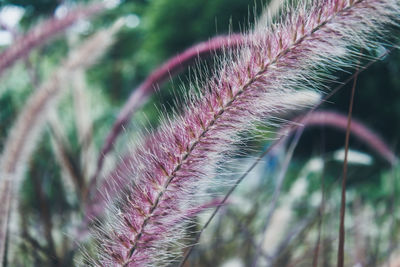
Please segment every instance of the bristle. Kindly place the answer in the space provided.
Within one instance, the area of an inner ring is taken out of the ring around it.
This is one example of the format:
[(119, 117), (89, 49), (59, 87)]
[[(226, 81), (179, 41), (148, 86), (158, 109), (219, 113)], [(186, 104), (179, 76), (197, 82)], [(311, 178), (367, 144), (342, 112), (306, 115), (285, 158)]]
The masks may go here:
[[(109, 201), (109, 212), (98, 236), (99, 246), (105, 246), (109, 250), (99, 250), (99, 260), (102, 266), (153, 266), (157, 264), (164, 265), (174, 259), (173, 248), (179, 247), (178, 240), (182, 237), (185, 220), (180, 217), (199, 203), (200, 195), (212, 184), (220, 163), (228, 159), (238, 139), (238, 134), (253, 129), (255, 124), (287, 111), (314, 104), (315, 97), (305, 95), (297, 100), (293, 96), (301, 89), (323, 89), (321, 82), (332, 78), (326, 74), (317, 73), (319, 68), (331, 71), (352, 65), (356, 57), (352, 49), (360, 47), (367, 48), (376, 44), (378, 38), (385, 26), (398, 24), (399, 2), (395, 0), (322, 0), (320, 1), (304, 1), (278, 24), (263, 32), (258, 30), (248, 34), (247, 41), (243, 43), (237, 53), (226, 52), (222, 64), (218, 66), (214, 75), (201, 90), (202, 94), (190, 97), (182, 115), (177, 115), (171, 120), (166, 119), (157, 131), (143, 140), (132, 157), (128, 171), (124, 171), (122, 179), (128, 186), (117, 201)], [(130, 248), (120, 242), (120, 235), (129, 238)], [(123, 220), (127, 215), (135, 225), (135, 231)], [(111, 234), (111, 240), (107, 240), (102, 237), (102, 231)], [(263, 59), (263, 64), (258, 64), (258, 57)], [(126, 195), (130, 196), (131, 201), (127, 202)], [(171, 161), (171, 154), (175, 159)]]
[(104, 160), (107, 154), (111, 151), (116, 140), (136, 110), (138, 110), (146, 101), (155, 90), (159, 86), (168, 80), (172, 75), (176, 75), (190, 63), (200, 57), (206, 55), (211, 54), (216, 51), (225, 49), (227, 47), (235, 47), (241, 44), (245, 38), (239, 34), (237, 35), (217, 36), (207, 41), (199, 43), (189, 48), (183, 52), (171, 58), (150, 74), (146, 80), (133, 90), (128, 100), (119, 113), (116, 120), (107, 136), (106, 136), (104, 145), (101, 149), (97, 164), (97, 168), (89, 186), (90, 189), (95, 189), (98, 177), (101, 171)]

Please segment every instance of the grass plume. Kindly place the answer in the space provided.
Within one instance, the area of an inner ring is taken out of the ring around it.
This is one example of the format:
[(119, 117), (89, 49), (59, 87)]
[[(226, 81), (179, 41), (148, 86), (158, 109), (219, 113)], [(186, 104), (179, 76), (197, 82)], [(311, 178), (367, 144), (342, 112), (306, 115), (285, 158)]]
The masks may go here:
[(197, 59), (228, 47), (235, 47), (241, 44), (244, 38), (240, 34), (215, 37), (207, 41), (199, 43), (187, 49), (183, 52), (169, 59), (158, 68), (153, 71), (131, 94), (128, 100), (122, 108), (118, 115), (116, 120), (106, 138), (98, 158), (96, 170), (91, 181), (90, 189), (94, 190), (97, 183), (97, 179), (102, 169), (103, 163), (108, 153), (112, 150), (113, 146), (121, 132), (127, 124), (132, 116), (139, 108), (143, 106), (147, 99), (155, 92), (156, 88), (166, 82), (171, 77), (176, 75)]
[(214, 175), (218, 165), (234, 148), (239, 133), (243, 133), (251, 129), (255, 124), (281, 112), (298, 108), (293, 101), (297, 89), (322, 89), (321, 80), (329, 80), (331, 76), (318, 73), (318, 69), (334, 70), (354, 65), (357, 52), (354, 48), (360, 46), (367, 49), (375, 46), (378, 41), (373, 35), (385, 33), (384, 26), (398, 24), (399, 4), (397, 0), (323, 0), (319, 1), (303, 1), (296, 10), (287, 10), (289, 15), (278, 24), (249, 33), (246, 41), (238, 50), (226, 50), (223, 56), (216, 62), (217, 70), (212, 78), (204, 82), (197, 82), (192, 88), (202, 88), (199, 93), (194, 89), (192, 94), (187, 97), (186, 107), (182, 115), (177, 115), (164, 121), (160, 128), (139, 144), (133, 159), (127, 179), (131, 183), (128, 189), (120, 194), (118, 201), (110, 202), (108, 219), (97, 232), (101, 246), (98, 259), (93, 263), (102, 266), (151, 266), (174, 259), (174, 254), (170, 248), (178, 244), (179, 238), (183, 236), (185, 220), (180, 220), (179, 216), (192, 207), (198, 205), (198, 195), (202, 194)]
[[(6, 141), (0, 160), (0, 188), (7, 188), (1, 191), (0, 199), (5, 199), (7, 200), (2, 208), (0, 216), (1, 220), (0, 230), (7, 230), (7, 215), (10, 211), (11, 200), (19, 185), (21, 178), (24, 173), (25, 165), (32, 153), (39, 138), (47, 118), (47, 114), (51, 109), (55, 108), (59, 98), (66, 87), (62, 84), (66, 83), (68, 79), (68, 73), (77, 68), (85, 69), (92, 65), (106, 50), (113, 43), (113, 33), (120, 27), (119, 23), (110, 28), (97, 33), (71, 52), (59, 69), (30, 96), (10, 132)], [(0, 233), (0, 255), (2, 260), (4, 256), (5, 242), (6, 233)]]

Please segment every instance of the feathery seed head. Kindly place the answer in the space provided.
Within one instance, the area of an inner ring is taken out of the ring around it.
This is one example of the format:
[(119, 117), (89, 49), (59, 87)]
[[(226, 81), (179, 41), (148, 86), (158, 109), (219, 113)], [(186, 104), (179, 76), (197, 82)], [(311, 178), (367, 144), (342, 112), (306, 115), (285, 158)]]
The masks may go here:
[(98, 265), (107, 266), (148, 266), (174, 259), (171, 248), (179, 246), (179, 239), (183, 236), (186, 219), (181, 216), (199, 205), (198, 196), (203, 194), (218, 168), (218, 164), (233, 150), (239, 133), (247, 131), (260, 121), (264, 121), (283, 112), (307, 105), (307, 97), (302, 95), (299, 102), (293, 100), (297, 90), (321, 89), (321, 80), (330, 78), (329, 74), (319, 73), (319, 68), (328, 70), (339, 69), (353, 64), (356, 53), (352, 47), (368, 48), (377, 42), (374, 36), (380, 34), (387, 24), (398, 24), (400, 3), (396, 0), (322, 0), (320, 1), (303, 1), (296, 10), (291, 10), (281, 23), (249, 33), (247, 39), (238, 50), (226, 50), (223, 56), (224, 60), (218, 67), (212, 79), (205, 83), (200, 92), (191, 96), (182, 115), (176, 115), (173, 119), (165, 120), (158, 130), (145, 139), (138, 147), (130, 162), (129, 172), (124, 173), (123, 181), (129, 181), (129, 185), (120, 195), (117, 201), (110, 202), (107, 220), (98, 230), (98, 237), (104, 253), (99, 253)]

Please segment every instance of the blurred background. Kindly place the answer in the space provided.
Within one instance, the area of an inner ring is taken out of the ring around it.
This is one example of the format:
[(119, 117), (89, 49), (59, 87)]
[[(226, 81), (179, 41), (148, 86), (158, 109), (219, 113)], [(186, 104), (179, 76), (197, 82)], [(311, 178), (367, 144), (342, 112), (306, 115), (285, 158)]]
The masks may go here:
[[(56, 85), (67, 88), (49, 114), (49, 118), (35, 144), (34, 150), (27, 162), (18, 195), (17, 220), (10, 220), (19, 233), (9, 236), (7, 266), (75, 266), (82, 255), (79, 249), (81, 242), (90, 247), (90, 238), (77, 241), (82, 229), (78, 227), (84, 218), (84, 190), (78, 190), (88, 184), (95, 173), (100, 150), (119, 112), (131, 93), (155, 69), (169, 58), (202, 41), (206, 41), (217, 35), (242, 32), (251, 26), (270, 1), (238, 0), (112, 0), (106, 2), (106, 8), (97, 14), (79, 19), (69, 27), (33, 50), (3, 71), (0, 77), (0, 151), (1, 154), (14, 124), (30, 96), (50, 79), (74, 48), (103, 29), (110, 28), (119, 18), (118, 30), (113, 37), (113, 42), (92, 65), (67, 74), (69, 82)], [(188, 258), (185, 266), (336, 266), (339, 220), (341, 180), (344, 154), (345, 128), (339, 126), (347, 117), (353, 80), (318, 107), (317, 112), (331, 112), (339, 122), (329, 124), (320, 119), (318, 125), (307, 127), (296, 135), (301, 139), (289, 135), (281, 145), (277, 145), (244, 179), (204, 232)], [(356, 132), (351, 134), (348, 168), (345, 266), (400, 266), (399, 236), (399, 165), (393, 155), (397, 155), (400, 130), (400, 52), (389, 44), (364, 53), (374, 56), (375, 63), (358, 75), (355, 95), (353, 116), (364, 128), (375, 134), (371, 140)], [(171, 76), (132, 117), (115, 144), (115, 148), (105, 160), (99, 179), (105, 178), (127, 151), (127, 144), (131, 144), (144, 128), (153, 128), (158, 125), (161, 111), (168, 113), (175, 107), (179, 110), (179, 101), (174, 101), (192, 77), (196, 64), (176, 76)], [(17, 44), (18, 38), (51, 17), (61, 19), (89, 1), (35, 0), (0, 0), (0, 53)], [(264, 132), (252, 141), (244, 156), (234, 159), (239, 167), (230, 178), (233, 182), (246, 171), (262, 152), (273, 143), (274, 136)], [(206, 210), (198, 215), (190, 229), (188, 244), (195, 239), (196, 233), (208, 219), (212, 210)], [(351, 68), (336, 73), (337, 81), (326, 85), (332, 90), (344, 83), (358, 68)], [(203, 64), (212, 68), (212, 57), (203, 57)], [(378, 140), (388, 147), (380, 151), (374, 144)], [(288, 114), (287, 120), (292, 120), (303, 113)], [(361, 67), (369, 64), (370, 60), (360, 60)]]

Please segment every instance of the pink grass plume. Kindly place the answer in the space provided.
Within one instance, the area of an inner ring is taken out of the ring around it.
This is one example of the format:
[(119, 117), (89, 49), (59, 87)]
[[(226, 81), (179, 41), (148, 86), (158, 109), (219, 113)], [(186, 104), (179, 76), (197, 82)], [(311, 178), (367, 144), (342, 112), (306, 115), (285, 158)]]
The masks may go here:
[(241, 44), (244, 38), (239, 33), (226, 36), (218, 36), (204, 42), (199, 43), (189, 48), (183, 52), (171, 58), (150, 74), (143, 83), (140, 84), (131, 94), (128, 100), (119, 113), (116, 120), (107, 136), (104, 144), (100, 152), (95, 173), (88, 188), (94, 190), (97, 183), (97, 179), (100, 173), (106, 156), (111, 150), (116, 140), (123, 129), (127, 124), (134, 113), (145, 104), (148, 98), (156, 89), (159, 86), (166, 82), (169, 78), (174, 76), (181, 72), (185, 67), (199, 58), (225, 48), (230, 47), (235, 47)]
[(398, 24), (400, 9), (398, 0), (323, 0), (319, 1), (302, 1), (298, 8), (289, 10), (280, 24), (269, 26), (250, 33), (239, 49), (226, 50), (216, 62), (217, 69), (212, 77), (204, 81), (197, 80), (192, 86), (182, 113), (165, 119), (159, 128), (143, 141), (138, 143), (135, 153), (123, 180), (128, 182), (117, 198), (110, 199), (106, 219), (95, 231), (99, 245), (98, 258), (93, 260), (93, 266), (144, 266), (167, 265), (181, 253), (179, 240), (184, 236), (187, 220), (181, 218), (183, 214), (202, 203), (201, 197), (215, 182), (221, 163), (228, 161), (237, 148), (241, 136), (250, 136), (250, 132), (258, 123), (268, 123), (275, 117), (284, 112), (312, 105), (314, 98), (300, 104), (296, 101), (308, 88), (322, 89), (322, 81), (332, 79), (327, 72), (321, 73), (319, 69), (334, 70), (354, 65), (360, 46), (367, 50), (376, 45), (388, 25)]

